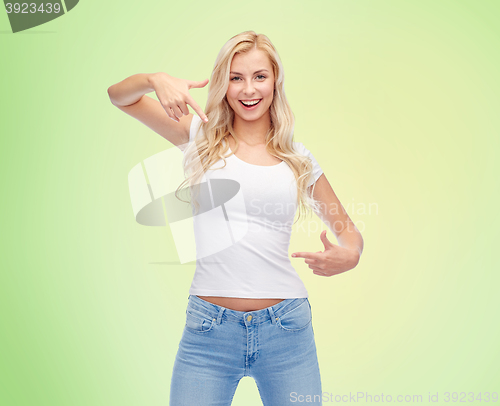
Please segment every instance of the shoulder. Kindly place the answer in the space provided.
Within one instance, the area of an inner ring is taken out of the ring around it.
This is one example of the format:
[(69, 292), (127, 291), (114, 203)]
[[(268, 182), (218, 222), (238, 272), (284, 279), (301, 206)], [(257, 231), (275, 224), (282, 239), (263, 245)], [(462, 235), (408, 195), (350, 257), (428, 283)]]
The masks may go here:
[[(184, 154), (185, 153), (188, 147), (194, 140), (201, 124), (202, 122), (201, 118), (198, 115), (194, 114), (190, 114), (191, 116), (191, 120), (189, 124), (187, 124), (188, 122), (187, 120), (186, 123), (188, 127), (188, 138), (187, 142), (183, 144), (178, 146), (181, 150)], [(189, 120), (189, 116), (187, 116), (186, 119)]]
[(294, 140), (293, 145), (295, 150), (299, 152), (302, 152), (304, 147), (302, 143), (300, 142), (295, 142)]
[(294, 142), (294, 147), (297, 152), (302, 155), (308, 158), (312, 161), (315, 170), (319, 170), (319, 164), (318, 162), (310, 150), (305, 147), (303, 143), (299, 142)]
[(318, 162), (310, 151), (305, 147), (303, 143), (299, 142), (294, 142), (294, 146), (297, 152), (306, 157), (309, 158), (312, 164), (312, 175), (311, 179), (307, 185), (308, 187), (315, 183), (319, 178), (322, 175), (323, 171), (321, 167)]
[(294, 149), (299, 153), (306, 156), (310, 156), (310, 151), (306, 148), (302, 142), (293, 142), (294, 146)]
[(189, 142), (191, 142), (193, 141), (200, 126), (202, 122), (201, 118), (196, 114), (193, 114), (192, 116), (192, 120), (190, 125), (189, 136)]

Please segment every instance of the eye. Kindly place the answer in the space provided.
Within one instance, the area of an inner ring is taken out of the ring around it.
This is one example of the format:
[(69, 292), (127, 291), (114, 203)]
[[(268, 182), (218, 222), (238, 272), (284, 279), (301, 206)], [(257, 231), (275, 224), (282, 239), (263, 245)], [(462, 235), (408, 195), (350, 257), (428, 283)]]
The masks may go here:
[(262, 77), (263, 79), (267, 78), (263, 75), (259, 75), (256, 77)]
[(239, 79), (240, 78), (236, 76), (231, 79), (233, 82), (235, 79)]

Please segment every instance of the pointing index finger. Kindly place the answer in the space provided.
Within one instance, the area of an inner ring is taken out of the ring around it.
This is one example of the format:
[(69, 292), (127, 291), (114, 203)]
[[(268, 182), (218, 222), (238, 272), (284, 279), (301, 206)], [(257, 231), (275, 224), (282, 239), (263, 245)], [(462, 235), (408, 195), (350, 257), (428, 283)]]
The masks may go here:
[(292, 254), (292, 257), (297, 258), (315, 259), (320, 259), (320, 255), (319, 253), (307, 252), (297, 252)]
[(192, 97), (189, 97), (187, 101), (185, 102), (190, 105), (192, 105), (191, 106), (203, 121), (208, 122), (208, 118), (207, 117), (204, 113), (203, 111), (194, 100)]

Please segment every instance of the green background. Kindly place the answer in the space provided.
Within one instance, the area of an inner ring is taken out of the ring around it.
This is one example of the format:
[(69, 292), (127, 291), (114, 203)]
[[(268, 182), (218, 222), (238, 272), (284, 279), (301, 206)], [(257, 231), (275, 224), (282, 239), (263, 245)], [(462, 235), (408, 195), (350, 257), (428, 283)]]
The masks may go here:
[[(421, 395), (428, 404), (428, 394), (439, 394), (439, 404), (447, 404), (444, 392), (499, 392), (499, 263), (495, 246), (499, 240), (498, 191), (500, 30), (497, 17), (500, 10), (498, 1), (279, 1), (103, 2), (83, 0), (68, 14), (34, 29), (12, 34), (6, 13), (0, 14), (1, 86), (1, 164), (0, 397), (0, 405), (121, 405), (168, 405), (171, 371), (185, 320), (188, 291), (194, 272), (194, 261), (180, 266), (169, 227), (143, 227), (134, 220), (128, 187), (128, 171), (141, 161), (173, 145), (110, 103), (106, 88), (133, 74), (163, 71), (177, 77), (194, 80), (209, 79), (217, 53), (229, 38), (247, 29), (266, 34), (276, 46), (284, 64), (286, 92), (296, 118), (295, 140), (304, 143), (317, 159), (341, 202), (364, 236), (365, 249), (357, 268), (329, 279), (314, 275), (302, 258), (291, 260), (308, 289), (324, 392), (343, 395), (362, 391), (372, 395)], [(290, 252), (324, 250), (319, 234), (326, 226), (314, 215), (292, 234)], [(261, 405), (255, 381), (245, 376), (236, 391), (233, 405)], [(190, 92), (203, 109), (208, 87)], [(331, 242), (338, 243), (331, 232), (326, 233)]]

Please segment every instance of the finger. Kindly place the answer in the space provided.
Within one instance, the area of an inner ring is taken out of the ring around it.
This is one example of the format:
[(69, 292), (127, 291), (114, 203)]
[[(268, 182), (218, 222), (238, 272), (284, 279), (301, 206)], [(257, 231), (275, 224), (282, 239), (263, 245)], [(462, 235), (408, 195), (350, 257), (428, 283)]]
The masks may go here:
[(175, 116), (178, 118), (182, 117), (183, 115), (183, 113), (179, 107), (180, 106), (174, 105), (172, 108), (173, 111)]
[(173, 120), (178, 122), (179, 121), (175, 116), (172, 111), (168, 102), (162, 97), (157, 94), (158, 95), (158, 99), (161, 105), (165, 111), (168, 116)]
[(185, 103), (181, 103), (177, 106), (180, 108), (184, 115), (189, 115), (189, 110), (186, 104)]
[(314, 259), (316, 260), (321, 259), (321, 253), (305, 252), (297, 252), (292, 254), (292, 257), (297, 258), (301, 258)]
[(175, 114), (172, 108), (170, 107), (169, 106), (168, 110), (170, 114), (169, 113), (169, 117), (173, 119), (174, 121), (179, 122), (180, 122), (180, 121)]
[(208, 122), (208, 118), (207, 117), (204, 113), (203, 111), (194, 100), (193, 98), (189, 96), (186, 102), (188, 104), (193, 108), (198, 115), (203, 121)]
[(316, 271), (322, 272), (325, 270), (322, 268), (317, 266), (311, 265), (309, 265), (309, 268)]
[(169, 106), (164, 106), (162, 103), (162, 106), (169, 117), (173, 120), (177, 122), (179, 122), (178, 118), (175, 115), (172, 110)]
[(208, 83), (209, 79), (206, 79), (202, 81), (188, 81), (188, 84), (189, 88), (200, 88), (205, 87)]

